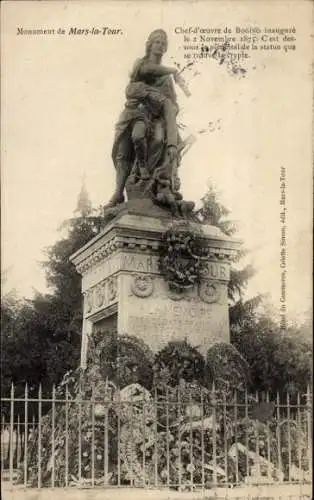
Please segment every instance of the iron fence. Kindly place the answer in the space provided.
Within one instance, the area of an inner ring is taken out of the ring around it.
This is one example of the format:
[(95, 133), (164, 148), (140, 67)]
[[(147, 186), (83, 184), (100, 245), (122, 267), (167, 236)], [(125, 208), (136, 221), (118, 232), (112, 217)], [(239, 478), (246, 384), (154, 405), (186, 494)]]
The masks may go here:
[(13, 384), (9, 397), (2, 398), (1, 447), (1, 466), (3, 475), (13, 483), (19, 483), (27, 487), (87, 486), (92, 487), (103, 485), (188, 489), (208, 488), (223, 485), (290, 483), (311, 483), (312, 463), (312, 399), (310, 389), (304, 394), (289, 395), (271, 394), (251, 394), (241, 391), (226, 394), (214, 389), (207, 391), (200, 389), (187, 391), (157, 388), (151, 393), (135, 383), (120, 391), (108, 383), (107, 392), (100, 395), (91, 386), (89, 395), (84, 391), (73, 395), (66, 385), (61, 392), (53, 388), (50, 396), (44, 395), (40, 387), (36, 396), (30, 395), (26, 385), (24, 395), (16, 395)]

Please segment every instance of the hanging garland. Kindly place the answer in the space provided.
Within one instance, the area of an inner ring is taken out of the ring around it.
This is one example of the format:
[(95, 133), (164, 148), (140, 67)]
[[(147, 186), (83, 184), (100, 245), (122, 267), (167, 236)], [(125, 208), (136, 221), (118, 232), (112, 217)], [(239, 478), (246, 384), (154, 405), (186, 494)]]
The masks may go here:
[(161, 244), (159, 247), (159, 269), (170, 289), (177, 292), (182, 292), (186, 289), (193, 287), (197, 283), (199, 283), (204, 274), (207, 258), (208, 260), (208, 248), (201, 231), (194, 226), (186, 224), (174, 225), (163, 234)]

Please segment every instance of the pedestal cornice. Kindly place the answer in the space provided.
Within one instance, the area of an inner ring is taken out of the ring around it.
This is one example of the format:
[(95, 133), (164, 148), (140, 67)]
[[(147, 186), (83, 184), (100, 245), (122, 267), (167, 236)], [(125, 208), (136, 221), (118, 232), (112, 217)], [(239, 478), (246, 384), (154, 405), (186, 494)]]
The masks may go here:
[[(129, 214), (124, 214), (116, 220), (114, 220), (101, 232), (75, 253), (71, 256), (71, 260), (80, 274), (85, 274), (90, 269), (106, 258), (123, 249), (123, 251), (137, 251), (141, 253), (156, 253), (160, 244), (160, 237), (174, 222), (172, 219), (164, 220), (156, 218)], [(209, 259), (230, 261), (235, 257), (241, 242), (238, 240), (232, 239), (223, 233), (218, 227), (207, 225), (201, 225), (203, 236), (207, 242), (209, 250)]]

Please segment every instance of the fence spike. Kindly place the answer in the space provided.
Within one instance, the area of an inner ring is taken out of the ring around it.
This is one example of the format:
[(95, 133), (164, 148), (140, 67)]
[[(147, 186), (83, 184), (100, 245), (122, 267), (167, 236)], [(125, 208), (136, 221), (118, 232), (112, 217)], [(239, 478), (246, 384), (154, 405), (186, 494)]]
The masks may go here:
[(308, 454), (308, 469), (310, 474), (312, 474), (312, 399), (310, 390), (310, 386), (308, 384), (307, 389), (306, 402), (307, 410), (306, 408), (307, 416), (307, 438), (308, 444), (307, 442)]
[(28, 386), (27, 381), (25, 385), (24, 404), (24, 487), (28, 486), (27, 485), (28, 463)]
[[(245, 417), (245, 421), (248, 422), (249, 416), (248, 396), (248, 392), (246, 387), (245, 389), (244, 398), (244, 407)], [(246, 425), (245, 426), (245, 445), (247, 450), (249, 449), (249, 445), (248, 428), (250, 426)], [(250, 472), (249, 467), (249, 457), (247, 453), (246, 456), (246, 474), (248, 478)]]
[[(302, 450), (301, 446), (302, 434), (302, 425), (301, 418), (300, 403), (301, 405), (300, 398), (300, 394), (298, 390), (297, 397), (297, 430), (298, 442), (297, 446), (298, 460), (298, 465), (300, 472), (302, 469)], [(301, 482), (303, 478), (299, 477), (300, 481)]]
[(306, 400), (307, 404), (310, 408), (311, 410), (312, 400), (312, 396), (310, 388), (309, 384), (308, 386), (307, 384)]
[(170, 452), (169, 435), (170, 431), (169, 426), (169, 389), (167, 385), (166, 390), (166, 447), (167, 475), (167, 485), (169, 488), (170, 484)]
[(287, 415), (288, 435), (288, 456), (289, 470), (288, 468), (289, 481), (291, 481), (291, 468), (292, 464), (291, 459), (291, 422), (290, 403), (290, 395), (288, 391), (287, 394)]
[(51, 485), (53, 489), (55, 485), (55, 409), (56, 391), (55, 384), (53, 384), (52, 389), (52, 430), (51, 434), (52, 454), (52, 466), (51, 481)]
[[(129, 403), (131, 408), (131, 417), (130, 421), (131, 433), (131, 443), (132, 457), (135, 455), (136, 451), (135, 452), (134, 439), (134, 405), (133, 394), (131, 391), (130, 395), (130, 399)], [(131, 473), (131, 486), (134, 487), (134, 481), (136, 477), (134, 473), (134, 469), (132, 466)], [(133, 466), (133, 465), (134, 464), (130, 465)]]
[[(118, 445), (117, 462), (117, 471), (118, 487), (122, 486), (121, 485), (121, 398), (120, 389), (119, 387), (117, 395), (118, 394), (117, 400), (118, 398), (117, 405), (117, 411), (118, 415), (117, 418), (117, 441)], [(157, 415), (155, 419), (156, 421), (157, 417)]]
[(42, 386), (40, 382), (39, 386), (38, 395), (38, 479), (37, 477), (38, 488), (41, 488), (41, 445), (42, 447), (41, 440), (42, 436), (41, 435), (41, 428), (42, 408)]
[(20, 421), (20, 417), (18, 413), (17, 417), (16, 436), (16, 466), (18, 469), (20, 465), (21, 453), (21, 446), (20, 440), (21, 442)]
[(213, 465), (214, 469), (213, 474), (213, 482), (215, 488), (217, 485), (217, 444), (216, 423), (216, 398), (215, 389), (215, 385), (213, 382), (213, 397), (212, 401), (213, 407)]
[(202, 481), (202, 489), (204, 492), (205, 486), (205, 452), (204, 431), (204, 390), (202, 386), (201, 391), (201, 453)]
[(143, 435), (143, 448), (142, 459), (143, 479), (143, 486), (145, 489), (146, 481), (146, 431), (146, 406), (145, 395), (143, 391), (141, 403), (142, 403), (142, 410), (143, 408), (142, 415)]
[(32, 436), (36, 435), (35, 434), (35, 424), (36, 426), (35, 421), (35, 416), (33, 413), (32, 420)]
[(181, 432), (182, 434), (181, 425), (181, 390), (179, 385), (178, 387), (178, 391), (177, 395), (178, 399), (177, 401), (178, 405), (178, 442), (179, 440), (178, 446), (179, 454), (178, 458), (179, 468), (179, 472), (178, 476), (179, 482), (179, 489), (181, 489), (182, 483), (182, 472), (181, 468), (182, 464), (181, 447)]
[(77, 399), (78, 407), (78, 478), (80, 485), (82, 481), (82, 395), (81, 376), (80, 379), (80, 384), (79, 391)]
[(237, 394), (237, 389), (235, 389), (234, 392), (234, 423), (235, 425), (234, 430), (234, 434), (236, 449), (236, 464), (235, 462), (236, 470), (236, 485), (240, 484), (239, 483), (239, 465), (238, 446), (238, 431), (237, 426), (238, 414), (237, 409), (238, 411), (237, 402), (238, 401)]
[[(95, 484), (95, 429), (95, 384), (93, 381), (91, 389), (91, 403), (92, 419), (91, 423), (92, 427), (91, 452), (91, 484), (93, 488)], [(106, 379), (106, 390), (108, 386)], [(105, 448), (104, 450), (104, 455), (105, 453)], [(106, 396), (107, 398), (107, 393)], [(104, 431), (105, 433), (105, 428)]]
[(192, 419), (193, 407), (192, 392), (190, 387), (189, 394), (189, 408), (190, 406), (189, 413), (190, 435), (190, 464), (191, 468), (190, 471), (190, 482), (193, 488), (194, 479), (193, 468), (194, 465), (193, 462), (193, 435)]
[[(1, 478), (2, 476), (3, 478), (4, 461), (5, 461), (7, 457), (5, 455), (5, 445), (3, 441), (3, 439), (1, 439)], [(2, 435), (5, 432), (6, 428), (5, 421), (5, 417), (3, 413), (1, 420), (1, 438), (4, 437)]]
[(104, 481), (105, 485), (108, 485), (109, 469), (109, 407), (110, 401), (109, 398), (106, 404), (106, 399), (105, 401), (105, 405), (108, 403), (108, 406), (105, 407), (104, 424)]
[[(271, 436), (270, 432), (269, 419), (267, 418), (266, 426), (267, 432), (267, 461), (268, 459), (267, 467), (267, 475), (270, 480), (271, 478), (271, 471), (270, 467), (271, 461)], [(269, 404), (270, 400), (269, 390), (267, 390), (266, 393), (266, 403)]]
[[(256, 443), (255, 450), (257, 457), (261, 456), (260, 455), (260, 442), (259, 431), (259, 427), (257, 424), (255, 427)], [(260, 476), (261, 475), (260, 464), (260, 458), (259, 459), (258, 457), (257, 466), (258, 475)], [(256, 403), (258, 407), (260, 400), (260, 395), (258, 391), (256, 391)]]
[(158, 444), (157, 446), (158, 438), (158, 433), (157, 424), (158, 416), (157, 395), (157, 389), (155, 386), (154, 391), (154, 411), (155, 415), (154, 428), (154, 435), (155, 439), (154, 448), (154, 472), (155, 478), (154, 476), (155, 483), (155, 487), (159, 486), (158, 485)]
[(65, 390), (65, 486), (68, 487), (68, 475), (69, 455), (69, 439), (68, 435), (69, 417), (69, 405), (68, 407), (69, 396), (68, 383), (66, 383)]
[(10, 435), (9, 440), (10, 444), (9, 453), (9, 472), (10, 482), (12, 485), (13, 479), (13, 468), (14, 454), (13, 447), (14, 425), (14, 386), (13, 381), (11, 385), (10, 404)]

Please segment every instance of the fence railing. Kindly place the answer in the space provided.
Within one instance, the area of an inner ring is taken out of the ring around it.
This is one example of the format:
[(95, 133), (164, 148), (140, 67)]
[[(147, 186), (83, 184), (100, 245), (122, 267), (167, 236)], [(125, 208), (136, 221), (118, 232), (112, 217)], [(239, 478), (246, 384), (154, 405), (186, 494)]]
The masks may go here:
[(50, 396), (43, 395), (40, 387), (37, 396), (30, 395), (27, 386), (23, 395), (16, 395), (13, 385), (9, 396), (2, 399), (1, 446), (1, 466), (3, 475), (13, 483), (21, 484), (26, 487), (91, 486), (107, 485), (186, 489), (207, 488), (223, 485), (265, 484), (291, 482), (302, 483), (312, 482), (312, 398), (309, 388), (305, 394), (288, 395), (252, 394), (241, 391), (225, 394), (215, 389), (208, 391), (198, 389), (186, 391), (168, 389), (148, 391), (135, 383), (119, 391), (112, 387), (104, 394), (98, 394), (94, 387), (88, 393), (71, 394), (66, 385), (60, 393), (54, 387)]

